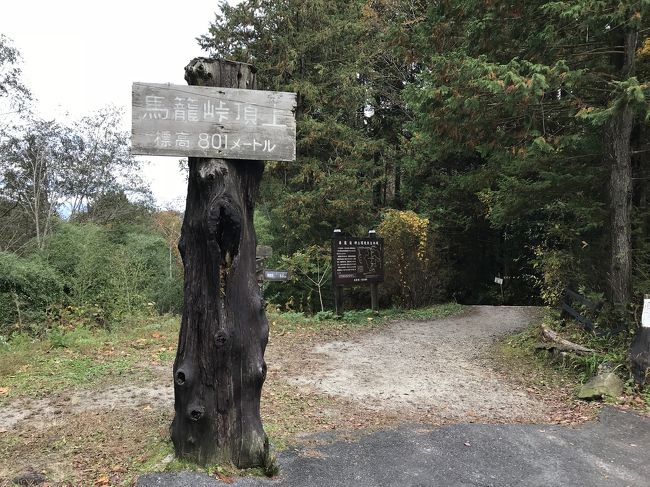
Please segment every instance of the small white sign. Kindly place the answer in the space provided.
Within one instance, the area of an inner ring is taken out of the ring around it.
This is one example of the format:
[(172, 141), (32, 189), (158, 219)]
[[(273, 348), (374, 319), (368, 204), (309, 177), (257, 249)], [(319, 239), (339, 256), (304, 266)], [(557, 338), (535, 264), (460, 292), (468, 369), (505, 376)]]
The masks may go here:
[(504, 281), (503, 280), (503, 279), (499, 277), (495, 277), (494, 282), (500, 285), (502, 285)]
[(644, 303), (641, 322), (643, 327), (650, 328), (650, 299), (645, 298), (647, 299), (644, 299)]

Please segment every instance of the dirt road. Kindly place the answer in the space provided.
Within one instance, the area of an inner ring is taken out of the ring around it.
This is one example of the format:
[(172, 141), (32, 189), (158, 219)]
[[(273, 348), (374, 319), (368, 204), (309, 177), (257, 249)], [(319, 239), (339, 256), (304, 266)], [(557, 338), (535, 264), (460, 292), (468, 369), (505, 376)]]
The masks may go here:
[[(432, 412), (445, 423), (471, 418), (501, 422), (542, 420), (544, 414), (544, 405), (511, 385), (492, 369), (487, 351), (496, 338), (526, 326), (540, 314), (538, 308), (475, 306), (458, 316), (425, 322), (395, 322), (380, 330), (364, 333), (348, 341), (325, 342), (313, 346), (303, 344), (290, 351), (280, 338), (272, 340), (267, 350), (269, 373), (274, 379), (297, 387), (310, 394), (323, 394), (350, 400), (360, 409), (399, 414), (407, 412), (414, 417), (419, 412)], [(80, 391), (61, 397), (22, 401), (20, 405), (8, 404), (0, 409), (0, 430), (6, 430), (26, 422), (38, 424), (65, 413), (120, 408), (151, 406), (168, 409), (173, 406), (173, 390), (170, 383), (171, 371), (161, 367), (156, 381), (145, 386), (112, 387), (99, 391)]]
[[(265, 427), (276, 445), (308, 445), (322, 441), (312, 433), (329, 433), (345, 438), (393, 428), (406, 423), (434, 426), (461, 423), (552, 423), (571, 424), (590, 419), (590, 406), (566, 400), (567, 394), (559, 389), (539, 394), (517, 378), (518, 370), (506, 370), (494, 356), (494, 339), (527, 326), (541, 314), (537, 308), (474, 306), (453, 317), (426, 321), (398, 321), (372, 328), (337, 327), (271, 327), (271, 336), (266, 355), (269, 370), (262, 397), (262, 414)], [(112, 381), (35, 398), (19, 397), (0, 405), (0, 484), (26, 472), (43, 472), (52, 485), (88, 485), (107, 479), (115, 485), (135, 474), (164, 468), (171, 457), (167, 431), (173, 415), (172, 358), (157, 360), (161, 340), (165, 340), (163, 349), (168, 350), (176, 330), (168, 329), (166, 338), (159, 332), (152, 333), (147, 353), (138, 351), (142, 359), (129, 374), (115, 376)]]
[(364, 334), (349, 341), (338, 341), (321, 344), (305, 352), (298, 367), (299, 373), (287, 378), (292, 384), (312, 388), (324, 393), (343, 397), (356, 401), (373, 410), (399, 410), (432, 411), (450, 421), (473, 418), (497, 421), (541, 420), (544, 416), (545, 405), (510, 384), (490, 366), (488, 351), (496, 338), (524, 327), (540, 315), (539, 309), (526, 307), (506, 307), (476, 306), (459, 316), (424, 322), (397, 322), (376, 333)]

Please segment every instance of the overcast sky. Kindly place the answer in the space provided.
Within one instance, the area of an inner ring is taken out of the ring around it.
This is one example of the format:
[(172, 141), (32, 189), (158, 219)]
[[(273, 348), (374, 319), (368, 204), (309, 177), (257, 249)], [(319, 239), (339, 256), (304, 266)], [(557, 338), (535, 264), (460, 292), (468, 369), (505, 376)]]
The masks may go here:
[[(207, 54), (200, 50), (194, 38), (206, 33), (218, 7), (218, 0), (113, 0), (106, 2), (86, 0), (6, 0), (1, 3), (0, 32), (12, 39), (23, 56), (23, 80), (37, 98), (37, 112), (47, 118), (80, 117), (109, 104), (125, 108), (124, 128), (130, 128), (131, 85), (134, 81), (185, 84), (183, 68), (192, 58)], [(184, 178), (178, 171), (177, 158), (171, 157), (146, 158), (151, 161), (145, 168), (145, 176), (149, 179), (158, 202), (162, 206), (180, 199), (184, 205), (186, 187)]]

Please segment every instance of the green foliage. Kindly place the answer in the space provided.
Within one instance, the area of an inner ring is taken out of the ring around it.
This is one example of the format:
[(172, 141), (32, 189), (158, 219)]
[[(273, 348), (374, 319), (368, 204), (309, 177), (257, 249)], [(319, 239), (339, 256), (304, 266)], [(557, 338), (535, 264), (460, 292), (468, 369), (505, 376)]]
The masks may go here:
[(384, 214), (378, 229), (379, 235), (384, 238), (384, 248), (385, 260), (384, 265), (385, 281), (381, 288), (381, 292), (392, 299), (394, 306), (413, 308), (428, 304), (443, 297), (446, 285), (444, 256), (437, 244), (438, 239), (428, 220), (411, 211), (388, 210)]
[(565, 290), (571, 282), (575, 282), (576, 277), (580, 275), (580, 269), (575, 266), (573, 257), (569, 252), (558, 250), (547, 250), (540, 248), (535, 248), (535, 254), (537, 258), (533, 263), (533, 268), (539, 271), (535, 278), (540, 289), (540, 295), (544, 303), (550, 306), (555, 307), (559, 306)]
[(546, 322), (556, 330), (560, 330), (563, 337), (573, 342), (594, 350), (594, 353), (582, 355), (570, 354), (563, 365), (573, 369), (582, 383), (597, 373), (599, 366), (606, 364), (617, 371), (621, 377), (629, 377), (630, 373), (628, 360), (631, 335), (626, 333), (606, 334), (601, 332), (608, 330), (609, 325), (599, 330), (600, 334), (588, 332), (578, 324), (571, 321), (563, 322), (549, 317)]
[(296, 304), (302, 304), (296, 309), (307, 310), (317, 309), (324, 313), (325, 293), (329, 297), (331, 293), (331, 259), (330, 250), (325, 247), (312, 245), (295, 252), (290, 256), (282, 256), (279, 261), (282, 268), (290, 271), (291, 283), (295, 285), (292, 289), (295, 293), (291, 296), (296, 300)]
[(24, 259), (10, 253), (0, 252), (0, 334), (7, 334), (14, 330), (19, 330), (36, 321), (44, 319), (48, 308), (63, 298), (64, 283), (54, 269), (36, 257)]
[(263, 212), (257, 209), (254, 214), (254, 226), (256, 235), (257, 245), (271, 245), (273, 238), (270, 228), (271, 223), (269, 217)]
[(0, 331), (4, 334), (16, 328), (31, 326), (36, 334), (49, 329), (53, 341), (58, 344), (57, 333), (78, 328), (107, 327), (131, 315), (148, 314), (154, 309), (164, 312), (179, 312), (182, 306), (182, 281), (179, 269), (170, 265), (169, 251), (163, 237), (151, 229), (135, 226), (110, 228), (90, 223), (82, 224), (60, 222), (52, 235), (47, 238), (41, 250), (27, 257), (20, 257), (14, 254), (0, 253), (0, 317), (2, 325)]
[(303, 313), (291, 312), (282, 312), (273, 308), (266, 309), (271, 327), (281, 334), (299, 329), (320, 330), (338, 330), (368, 328), (376, 327), (394, 320), (432, 320), (460, 314), (466, 308), (456, 303), (446, 303), (414, 309), (387, 308), (374, 313), (371, 309), (346, 311), (342, 318), (329, 311), (320, 312), (313, 316), (308, 316)]
[[(403, 85), (395, 76), (400, 64), (389, 63), (388, 53), (375, 43), (375, 32), (379, 25), (365, 8), (366, 0), (322, 2), (247, 0), (233, 6), (221, 1), (220, 10), (208, 33), (200, 38), (200, 45), (216, 56), (254, 63), (258, 69), (258, 83), (261, 88), (297, 92), (297, 163), (268, 162), (266, 166), (262, 190), (261, 212), (269, 221), (270, 243), (278, 254), (289, 256), (312, 245), (321, 246), (328, 241), (335, 227), (353, 234), (365, 234), (378, 215), (378, 204), (389, 198), (388, 191), (396, 163), (399, 125), (393, 123), (393, 118), (398, 109), (399, 97), (388, 98), (388, 94), (399, 90)], [(366, 105), (374, 106), (375, 114), (370, 120), (363, 116)]]
[[(420, 70), (403, 95), (414, 113), (413, 121), (408, 124), (410, 157), (407, 175), (412, 194), (427, 202), (418, 212), (440, 215), (436, 220), (454, 233), (462, 229), (460, 257), (450, 256), (466, 266), (468, 259), (463, 239), (477, 232), (496, 252), (488, 257), (500, 261), (500, 274), (513, 278), (509, 281), (528, 284), (519, 290), (509, 286), (509, 291), (531, 294), (537, 286), (546, 302), (556, 302), (561, 284), (569, 279), (592, 290), (604, 291), (609, 278), (608, 182), (612, 148), (617, 131), (615, 118), (630, 108), (641, 121), (647, 112), (649, 88), (643, 70), (634, 73), (634, 63), (622, 50), (634, 51), (638, 31), (650, 12), (646, 1), (607, 2), (586, 0), (578, 2), (482, 2), (470, 1), (424, 6), (403, 41), (415, 53)], [(648, 135), (641, 129), (626, 145), (641, 148)], [(643, 48), (636, 55), (643, 62)], [(520, 302), (526, 298), (518, 293), (516, 300)]]

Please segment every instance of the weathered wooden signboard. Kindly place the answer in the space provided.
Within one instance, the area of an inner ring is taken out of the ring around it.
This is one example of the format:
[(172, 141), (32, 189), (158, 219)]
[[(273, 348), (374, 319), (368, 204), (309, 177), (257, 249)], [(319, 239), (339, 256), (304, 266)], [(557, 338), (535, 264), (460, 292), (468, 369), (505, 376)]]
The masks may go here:
[(132, 109), (132, 153), (149, 155), (258, 160), (293, 161), (296, 157), (295, 93), (215, 87), (144, 83), (135, 82), (133, 86)]
[(367, 283), (378, 283), (384, 281), (384, 264), (383, 239), (376, 237), (351, 237), (337, 236), (332, 239), (332, 252), (333, 282), (336, 286)]
[(266, 269), (268, 270), (264, 270), (264, 274), (263, 276), (265, 281), (286, 281), (290, 279), (289, 271), (283, 270), (270, 270)]

